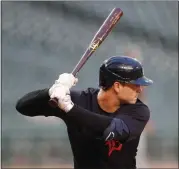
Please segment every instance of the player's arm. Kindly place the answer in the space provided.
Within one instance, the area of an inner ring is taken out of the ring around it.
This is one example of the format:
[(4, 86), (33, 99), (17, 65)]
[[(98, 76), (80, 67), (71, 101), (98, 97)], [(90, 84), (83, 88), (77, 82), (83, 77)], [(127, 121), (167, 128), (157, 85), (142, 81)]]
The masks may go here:
[(96, 133), (100, 134), (106, 140), (114, 139), (118, 140), (122, 143), (140, 136), (145, 126), (149, 119), (149, 111), (148, 107), (144, 105), (140, 106), (136, 106), (132, 109), (128, 110), (131, 112), (127, 112), (131, 115), (120, 115), (116, 118), (109, 117), (91, 112), (87, 110), (76, 105), (74, 105), (72, 109), (68, 112), (67, 113), (67, 117), (72, 120), (76, 123), (89, 128), (95, 132)]
[[(51, 107), (49, 104), (49, 99), (51, 98), (55, 98), (57, 94), (59, 98), (60, 97), (64, 97), (67, 94), (75, 95), (72, 93), (70, 93), (70, 88), (76, 84), (77, 80), (73, 75), (64, 73), (66, 74), (63, 74), (59, 76), (59, 77), (52, 86), (48, 89), (39, 90), (31, 92), (25, 95), (20, 99), (18, 101), (16, 105), (16, 107), (17, 111), (24, 115), (29, 116), (41, 116), (39, 115), (46, 116), (54, 116), (59, 117), (65, 121), (66, 119), (66, 113), (62, 110), (64, 109), (59, 109), (59, 107)], [(66, 80), (69, 79), (71, 80)]]
[(16, 104), (16, 110), (20, 113), (24, 115), (33, 117), (34, 116), (57, 116), (63, 119), (65, 118), (66, 114), (58, 108), (53, 108), (50, 106), (49, 106), (48, 102), (50, 98), (49, 93), (49, 89), (43, 89), (41, 90), (37, 90), (29, 93), (25, 95), (18, 100)]

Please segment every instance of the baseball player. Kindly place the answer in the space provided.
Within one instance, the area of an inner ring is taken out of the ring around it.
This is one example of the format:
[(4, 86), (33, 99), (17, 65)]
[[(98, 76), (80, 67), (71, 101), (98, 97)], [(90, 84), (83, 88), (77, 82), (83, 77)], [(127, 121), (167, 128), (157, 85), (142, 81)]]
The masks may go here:
[[(71, 88), (77, 83), (77, 79), (72, 74), (62, 73), (52, 86), (52, 87), (31, 92), (19, 99), (16, 106), (17, 111), (26, 116), (55, 116), (60, 118), (65, 122), (74, 158), (74, 169), (136, 169), (136, 159), (137, 149), (141, 134), (150, 117), (150, 111), (147, 105), (138, 99), (138, 96), (145, 86), (151, 85), (152, 81), (144, 76), (143, 68), (140, 62), (133, 58), (125, 56), (113, 56), (103, 62), (99, 71), (99, 88), (88, 88), (84, 90), (78, 91)], [(49, 98), (56, 98), (58, 101), (58, 107), (52, 107), (48, 104)]]

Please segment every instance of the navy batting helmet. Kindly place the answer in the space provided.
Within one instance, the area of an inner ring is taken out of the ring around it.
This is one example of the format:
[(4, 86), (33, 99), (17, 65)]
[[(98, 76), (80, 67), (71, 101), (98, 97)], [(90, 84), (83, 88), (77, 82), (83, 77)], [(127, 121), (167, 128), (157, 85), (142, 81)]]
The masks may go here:
[(117, 81), (125, 83), (129, 83), (144, 86), (152, 85), (153, 81), (145, 77), (144, 74), (143, 68), (141, 64), (137, 59), (126, 56), (114, 56), (104, 61), (100, 68), (99, 77), (99, 86), (102, 87), (107, 88), (113, 85), (114, 82)]

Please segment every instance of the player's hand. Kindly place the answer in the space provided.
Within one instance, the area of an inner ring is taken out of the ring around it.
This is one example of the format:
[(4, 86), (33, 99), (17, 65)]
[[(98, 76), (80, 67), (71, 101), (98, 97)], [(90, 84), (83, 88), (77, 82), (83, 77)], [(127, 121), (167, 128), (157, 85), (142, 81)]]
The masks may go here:
[(50, 98), (56, 98), (58, 101), (58, 107), (64, 111), (66, 112), (70, 111), (74, 104), (73, 103), (71, 100), (70, 92), (69, 88), (61, 84), (54, 84), (49, 90), (49, 94)]
[(65, 86), (69, 88), (69, 89), (73, 86), (75, 86), (78, 81), (78, 79), (73, 76), (75, 75), (67, 73), (62, 73), (64, 74), (60, 74), (59, 77), (55, 82), (55, 84), (60, 84)]
[(74, 104), (71, 99), (71, 97), (69, 93), (66, 94), (66, 95), (62, 97), (61, 95), (58, 99), (58, 104), (59, 108), (66, 112), (67, 113), (68, 112), (73, 108)]
[[(49, 90), (49, 94), (50, 98), (54, 98), (55, 95), (59, 95), (59, 90), (60, 92), (61, 95), (65, 95), (68, 91), (69, 93), (69, 89), (73, 86), (75, 86), (78, 80), (78, 79), (73, 76), (72, 74), (64, 73), (60, 75), (59, 76), (59, 77), (52, 86)], [(61, 90), (59, 89), (62, 88)]]
[(67, 87), (59, 83), (60, 84), (56, 83), (49, 89), (49, 95), (51, 99), (57, 98), (58, 99), (60, 97), (64, 97), (65, 95), (70, 93), (70, 89)]
[(51, 99), (55, 99), (54, 98), (58, 100), (58, 105), (62, 110), (66, 111), (68, 109), (68, 105), (73, 105), (71, 104), (70, 89), (71, 87), (76, 85), (76, 84), (78, 80), (79, 79), (75, 78), (72, 74), (66, 73), (62, 73), (64, 74), (59, 75), (59, 78), (55, 81), (55, 85), (54, 83), (53, 85), (49, 90), (49, 95)]

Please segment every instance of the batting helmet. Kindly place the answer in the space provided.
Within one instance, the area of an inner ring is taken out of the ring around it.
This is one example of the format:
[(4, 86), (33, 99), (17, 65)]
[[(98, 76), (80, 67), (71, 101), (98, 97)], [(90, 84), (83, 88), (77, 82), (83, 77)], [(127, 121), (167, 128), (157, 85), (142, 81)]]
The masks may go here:
[(100, 68), (99, 77), (99, 86), (101, 87), (108, 88), (112, 86), (115, 81), (117, 81), (125, 83), (129, 83), (144, 86), (152, 85), (153, 81), (149, 79), (144, 76), (143, 68), (141, 64), (137, 59), (126, 56), (114, 56), (104, 61)]

